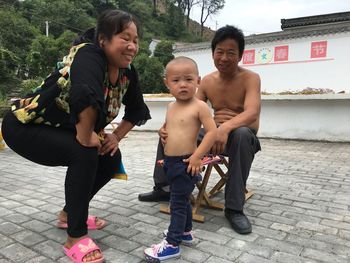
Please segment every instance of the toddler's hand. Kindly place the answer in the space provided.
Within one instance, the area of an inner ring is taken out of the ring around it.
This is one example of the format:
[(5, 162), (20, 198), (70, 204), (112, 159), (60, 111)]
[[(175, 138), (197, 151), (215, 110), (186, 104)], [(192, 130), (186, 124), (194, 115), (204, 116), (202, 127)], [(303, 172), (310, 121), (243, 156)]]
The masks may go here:
[(188, 163), (187, 172), (187, 173), (191, 173), (192, 176), (198, 175), (200, 172), (202, 168), (202, 166), (201, 159), (196, 157), (192, 155), (187, 159), (182, 160), (186, 163)]

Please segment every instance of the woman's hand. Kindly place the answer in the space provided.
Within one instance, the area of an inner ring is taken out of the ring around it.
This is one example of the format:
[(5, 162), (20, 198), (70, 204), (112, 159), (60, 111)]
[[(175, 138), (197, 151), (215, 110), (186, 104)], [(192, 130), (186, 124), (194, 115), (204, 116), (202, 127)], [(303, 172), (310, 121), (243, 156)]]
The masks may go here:
[(119, 142), (120, 140), (116, 134), (112, 133), (110, 134), (105, 134), (104, 139), (102, 142), (102, 148), (101, 148), (99, 153), (102, 155), (104, 155), (110, 152), (111, 152), (111, 156), (113, 156), (115, 154), (119, 147)]
[(191, 173), (192, 176), (198, 175), (202, 169), (203, 165), (202, 164), (201, 159), (193, 155), (191, 155), (188, 159), (184, 159), (183, 162), (188, 163), (187, 172), (187, 173)]
[(97, 132), (92, 132), (90, 137), (88, 138), (84, 138), (79, 136), (79, 133), (77, 133), (76, 138), (78, 142), (82, 145), (86, 147), (97, 147), (98, 151), (100, 151), (101, 147), (102, 147), (99, 136), (95, 133)]

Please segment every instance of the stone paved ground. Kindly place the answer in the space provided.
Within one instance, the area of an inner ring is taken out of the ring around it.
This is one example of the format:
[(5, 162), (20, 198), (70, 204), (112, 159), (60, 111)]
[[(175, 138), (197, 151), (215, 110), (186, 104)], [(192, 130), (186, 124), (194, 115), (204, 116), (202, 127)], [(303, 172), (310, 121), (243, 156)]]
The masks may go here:
[[(263, 150), (256, 157), (249, 180), (249, 186), (256, 193), (246, 204), (246, 212), (253, 224), (253, 233), (246, 236), (239, 235), (231, 230), (221, 211), (203, 210), (207, 220), (204, 224), (194, 223), (197, 242), (190, 248), (184, 246), (181, 259), (175, 262), (205, 262), (209, 263), (242, 262), (252, 262), (256, 263), (273, 262), (293, 263), (298, 262), (350, 262), (350, 144), (297, 141), (286, 141), (261, 139)], [(62, 252), (62, 245), (66, 237), (65, 231), (54, 228), (57, 213), (64, 203), (63, 189), (65, 169), (60, 167), (50, 168), (37, 165), (23, 159), (7, 148), (0, 152), (0, 262), (69, 262)], [(134, 132), (121, 145), (125, 165), (129, 175), (129, 181), (113, 180), (99, 193), (91, 203), (91, 213), (105, 218), (109, 225), (103, 230), (89, 233), (103, 249), (107, 262), (142, 262), (143, 249), (152, 243), (160, 240), (162, 231), (168, 226), (169, 216), (158, 212), (159, 203), (142, 203), (137, 200), (138, 193), (151, 190), (152, 184), (152, 170), (157, 140), (156, 133)]]

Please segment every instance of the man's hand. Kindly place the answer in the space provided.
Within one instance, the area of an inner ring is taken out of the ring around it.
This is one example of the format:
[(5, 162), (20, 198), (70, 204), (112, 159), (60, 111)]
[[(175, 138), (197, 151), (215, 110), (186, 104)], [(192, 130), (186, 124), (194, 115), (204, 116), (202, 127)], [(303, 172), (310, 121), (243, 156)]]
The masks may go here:
[(162, 142), (163, 146), (166, 144), (166, 140), (168, 136), (168, 134), (165, 128), (165, 125), (163, 125), (158, 131), (158, 133), (161, 139), (161, 144)]
[(119, 141), (117, 137), (114, 133), (110, 134), (105, 134), (104, 139), (102, 143), (102, 147), (100, 150), (100, 154), (103, 155), (107, 154), (107, 153), (111, 152), (111, 156), (113, 156), (115, 154), (119, 147)]
[(212, 148), (212, 153), (216, 155), (224, 152), (227, 143), (229, 131), (223, 124), (218, 127), (217, 132), (216, 140)]
[(193, 155), (188, 158), (189, 159), (184, 159), (183, 162), (188, 163), (187, 172), (192, 174), (192, 176), (198, 175), (200, 172), (202, 168), (202, 164), (201, 159)]
[(82, 145), (86, 147), (97, 147), (98, 151), (100, 151), (101, 147), (101, 143), (99, 137), (96, 133), (97, 132), (92, 132), (90, 138), (84, 138), (79, 136), (79, 134), (76, 135), (76, 138), (78, 142)]

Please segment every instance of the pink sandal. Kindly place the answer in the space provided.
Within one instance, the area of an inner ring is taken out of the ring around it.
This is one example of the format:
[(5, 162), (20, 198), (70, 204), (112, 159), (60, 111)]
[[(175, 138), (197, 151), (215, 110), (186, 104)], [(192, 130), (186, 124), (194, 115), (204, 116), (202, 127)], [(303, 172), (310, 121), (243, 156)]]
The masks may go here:
[[(83, 259), (85, 256), (94, 251), (98, 251), (102, 254), (100, 249), (94, 242), (91, 238), (87, 237), (81, 240), (80, 240), (73, 246), (69, 249), (65, 247), (63, 247), (65, 254), (75, 263), (80, 263), (84, 262)], [(87, 261), (90, 263), (100, 263), (104, 261), (104, 257), (102, 255), (102, 258), (94, 260), (95, 261)]]
[[(96, 223), (97, 218), (98, 217), (89, 215), (87, 221), (88, 230), (99, 230), (105, 227), (106, 225), (106, 221), (101, 219), (97, 219), (102, 223), (98, 225)], [(58, 221), (56, 225), (59, 228), (63, 229), (67, 229), (68, 227), (68, 226), (67, 222)]]

